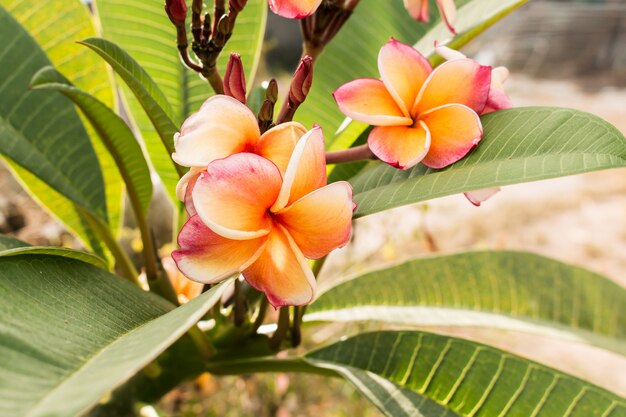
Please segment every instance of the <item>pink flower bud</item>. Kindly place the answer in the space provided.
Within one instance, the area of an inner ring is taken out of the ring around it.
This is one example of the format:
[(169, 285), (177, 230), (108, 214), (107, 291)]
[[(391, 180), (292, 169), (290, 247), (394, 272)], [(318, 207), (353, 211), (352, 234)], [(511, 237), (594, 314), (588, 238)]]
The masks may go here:
[(312, 84), (313, 70), (313, 58), (307, 55), (301, 61), (295, 72), (290, 88), (289, 99), (292, 104), (298, 105), (304, 102)]
[(186, 17), (188, 8), (184, 0), (166, 0), (165, 7), (166, 12), (173, 23), (178, 24), (184, 24)]
[(229, 0), (229, 8), (230, 10), (238, 13), (241, 12), (246, 5), (247, 4), (247, 0)]
[(227, 66), (224, 78), (224, 92), (225, 94), (234, 98), (244, 104), (246, 103), (246, 87), (245, 76), (240, 55), (236, 53), (231, 53)]

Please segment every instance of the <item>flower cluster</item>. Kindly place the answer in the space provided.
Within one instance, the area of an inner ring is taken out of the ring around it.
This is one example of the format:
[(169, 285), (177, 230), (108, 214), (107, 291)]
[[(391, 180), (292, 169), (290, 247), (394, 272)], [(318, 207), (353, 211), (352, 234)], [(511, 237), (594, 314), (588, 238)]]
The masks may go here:
[(314, 296), (315, 278), (306, 260), (320, 258), (348, 242), (351, 231), (351, 220), (354, 207), (351, 187), (346, 181), (327, 185), (323, 135), (319, 126), (307, 131), (300, 123), (290, 122), (281, 124), (261, 134), (255, 115), (241, 102), (229, 96), (219, 95), (207, 100), (197, 112), (186, 120), (175, 140), (176, 153), (172, 156), (177, 163), (191, 168), (178, 184), (178, 195), (184, 201), (190, 217), (179, 234), (179, 248), (172, 255), (179, 269), (189, 278), (206, 283), (216, 283), (240, 271), (251, 286), (265, 293), (273, 306), (308, 304)]

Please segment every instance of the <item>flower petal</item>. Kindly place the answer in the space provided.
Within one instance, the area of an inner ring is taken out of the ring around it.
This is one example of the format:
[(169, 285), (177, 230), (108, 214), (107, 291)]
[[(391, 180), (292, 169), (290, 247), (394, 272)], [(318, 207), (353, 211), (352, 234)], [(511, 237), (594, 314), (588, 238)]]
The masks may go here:
[(204, 166), (216, 159), (224, 158), (232, 154), (245, 151), (255, 146), (259, 139), (260, 133), (256, 117), (247, 107), (232, 97), (217, 95), (206, 100), (199, 110), (186, 119), (181, 128), (180, 134), (175, 136), (175, 152), (172, 156), (173, 160), (183, 166)]
[(487, 188), (464, 193), (465, 197), (474, 205), (478, 207), (483, 202), (487, 200), (500, 191), (500, 187), (495, 187), (491, 188)]
[(411, 118), (405, 116), (400, 108), (385, 86), (383, 82), (379, 80), (367, 78), (350, 81), (339, 88), (332, 94), (342, 112), (346, 115), (354, 120), (377, 126), (394, 126), (411, 125), (413, 122)]
[(491, 86), (487, 102), (482, 114), (486, 114), (495, 111), (511, 108), (513, 105), (510, 99), (505, 93), (503, 84), (510, 74), (506, 67), (497, 67), (492, 70)]
[(196, 281), (207, 283), (216, 283), (244, 270), (260, 256), (267, 240), (267, 236), (248, 240), (233, 240), (225, 238), (215, 233), (204, 224), (199, 216), (195, 215), (190, 218), (180, 231), (178, 238), (180, 249), (173, 251), (172, 256), (181, 272), (187, 277)]
[(412, 17), (416, 20), (423, 22), (429, 22), (428, 4), (428, 0), (404, 0), (404, 4), (411, 17)]
[(448, 104), (455, 103), (466, 105), (478, 113), (483, 110), (488, 96), (491, 77), (491, 67), (483, 66), (471, 59), (458, 59), (445, 62), (434, 70), (424, 84), (415, 105), (413, 114), (420, 114), (434, 108)]
[(294, 19), (301, 19), (314, 13), (322, 2), (322, 0), (269, 0), (270, 7), (273, 12), (283, 17)]
[(300, 123), (294, 122), (287, 122), (274, 127), (266, 132), (262, 135), (257, 146), (256, 153), (268, 159), (274, 163), (284, 176), (290, 158), (298, 141), (307, 131)]
[(326, 165), (324, 143), (324, 138), (320, 127), (316, 126), (302, 137), (298, 142), (289, 161), (284, 177), (280, 193), (271, 209), (272, 212), (276, 212), (289, 205), (295, 201), (315, 190), (326, 185)]
[(456, 8), (454, 0), (437, 0), (436, 2), (442, 19), (452, 34), (456, 34), (453, 24), (456, 19)]
[(413, 106), (423, 84), (432, 71), (432, 67), (427, 59), (415, 49), (392, 38), (387, 44), (382, 47), (378, 56), (378, 66), (381, 78), (386, 88), (400, 108), (405, 116), (409, 117)]
[(482, 127), (479, 116), (473, 110), (466, 106), (458, 104), (449, 104), (432, 110), (422, 115), (421, 120), (427, 127), (431, 135), (431, 143), (429, 151), (422, 161), (426, 166), (437, 169), (445, 167), (459, 160), (478, 144), (482, 137)]
[(368, 138), (368, 144), (373, 153), (380, 159), (388, 164), (400, 169), (407, 169), (419, 163), (425, 156), (429, 150), (431, 143), (431, 137), (425, 124), (421, 123), (414, 127), (377, 127), (372, 130)]
[(339, 181), (321, 188), (303, 197), (276, 214), (277, 219), (288, 231), (304, 255), (310, 259), (317, 259), (323, 257), (336, 248), (343, 247), (350, 240), (352, 212), (355, 206), (352, 199), (352, 189), (350, 183)]
[(230, 239), (240, 240), (256, 238), (268, 233), (271, 226), (271, 219), (268, 213), (268, 209), (275, 202), (281, 187), (281, 176), (277, 167), (270, 161), (257, 155), (248, 153), (239, 153), (224, 159), (215, 161), (208, 165), (207, 171), (201, 173), (192, 192), (193, 203), (198, 214), (204, 223), (217, 234)]
[(267, 243), (259, 257), (242, 273), (251, 286), (265, 293), (270, 303), (275, 307), (291, 305), (304, 305), (312, 301), (315, 289), (315, 279), (307, 261), (289, 234), (282, 226), (275, 224), (268, 237)]

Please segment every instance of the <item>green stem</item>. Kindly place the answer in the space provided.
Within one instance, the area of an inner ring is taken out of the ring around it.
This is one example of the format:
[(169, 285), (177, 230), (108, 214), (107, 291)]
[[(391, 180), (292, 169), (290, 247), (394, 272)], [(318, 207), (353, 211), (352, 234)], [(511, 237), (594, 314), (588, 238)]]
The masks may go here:
[(257, 315), (252, 326), (252, 334), (255, 334), (259, 328), (263, 323), (269, 303), (267, 299), (264, 295), (260, 302), (258, 314)]
[(216, 362), (208, 362), (206, 365), (206, 370), (211, 373), (217, 375), (236, 375), (266, 372), (300, 372), (335, 377), (341, 377), (334, 370), (317, 367), (312, 365), (301, 358), (289, 358), (285, 359), (267, 358), (252, 358), (239, 360)]
[(105, 244), (115, 259), (116, 265), (119, 270), (122, 277), (125, 278), (140, 287), (142, 287), (138, 279), (138, 273), (128, 256), (111, 233), (110, 229), (99, 219), (87, 210), (76, 206), (79, 212), (94, 230)]
[(194, 343), (198, 349), (205, 360), (208, 360), (214, 356), (217, 352), (216, 348), (215, 348), (206, 334), (196, 325), (195, 325), (190, 328), (188, 332), (189, 336), (193, 339)]
[(279, 350), (281, 344), (288, 332), (290, 323), (289, 312), (289, 307), (285, 306), (280, 308), (279, 313), (279, 317), (277, 327), (269, 342), (270, 346), (273, 350)]

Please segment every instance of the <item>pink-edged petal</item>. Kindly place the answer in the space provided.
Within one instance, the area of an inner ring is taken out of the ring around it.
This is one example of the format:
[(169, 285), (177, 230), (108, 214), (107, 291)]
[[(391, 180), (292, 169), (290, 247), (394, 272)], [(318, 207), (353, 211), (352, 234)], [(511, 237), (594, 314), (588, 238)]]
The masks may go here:
[(478, 144), (482, 137), (482, 127), (479, 116), (473, 110), (466, 106), (458, 104), (449, 104), (432, 110), (422, 115), (421, 121), (426, 125), (431, 135), (431, 143), (429, 151), (422, 161), (426, 166), (437, 169), (445, 167), (459, 160)]
[(491, 86), (487, 102), (482, 114), (486, 114), (495, 111), (511, 108), (513, 105), (510, 99), (505, 93), (503, 85), (509, 75), (508, 69), (504, 67), (497, 67), (492, 70), (492, 75)]
[(333, 94), (333, 96), (342, 112), (347, 116), (357, 121), (377, 126), (394, 126), (411, 125), (413, 122), (411, 118), (405, 116), (401, 109), (398, 105), (381, 80), (366, 78), (351, 81), (338, 88)]
[(178, 238), (179, 249), (172, 252), (172, 257), (183, 274), (192, 280), (207, 283), (216, 283), (244, 270), (258, 258), (263, 250), (268, 236), (247, 240), (233, 240), (225, 238), (215, 233), (204, 224), (198, 215), (191, 217), (180, 231)]
[(404, 4), (411, 17), (418, 21), (425, 22), (429, 22), (428, 4), (428, 0), (404, 0)]
[(402, 111), (405, 116), (410, 117), (410, 113), (423, 84), (432, 71), (432, 67), (427, 59), (415, 49), (394, 39), (390, 39), (381, 49), (378, 56), (378, 66), (381, 78), (386, 88)]
[(454, 103), (466, 105), (480, 114), (485, 106), (489, 92), (491, 79), (491, 67), (483, 66), (471, 59), (459, 59), (445, 62), (435, 69), (423, 85), (414, 108), (413, 114), (419, 114), (443, 105)]
[(298, 247), (289, 234), (282, 226), (275, 224), (268, 237), (268, 241), (259, 257), (242, 273), (251, 286), (265, 293), (270, 303), (275, 307), (294, 305), (305, 305), (312, 301), (315, 289), (315, 279), (307, 261)]
[(193, 216), (193, 215), (197, 214), (193, 201), (192, 194), (193, 189), (200, 175), (203, 170), (198, 169), (197, 174), (192, 176), (189, 180), (185, 188), (185, 193), (183, 201), (187, 212), (189, 216)]
[(276, 214), (276, 218), (288, 231), (306, 258), (317, 259), (326, 255), (336, 248), (343, 247), (350, 240), (352, 212), (355, 206), (352, 197), (352, 187), (348, 182), (340, 181), (321, 188), (303, 197)]
[(256, 153), (272, 161), (279, 169), (284, 176), (290, 158), (298, 141), (307, 131), (300, 123), (294, 122), (287, 122), (274, 127), (263, 134), (260, 139), (256, 149)]
[(465, 197), (474, 205), (478, 207), (483, 202), (487, 200), (500, 191), (500, 187), (490, 188), (482, 189), (464, 193)]
[(285, 18), (300, 19), (310, 15), (314, 13), (322, 2), (322, 0), (269, 0), (270, 7), (273, 12)]
[(177, 198), (181, 201), (185, 201), (185, 196), (189, 187), (190, 182), (198, 176), (200, 172), (204, 170), (204, 167), (191, 167), (190, 170), (181, 177), (176, 187), (176, 194)]
[(202, 172), (193, 188), (192, 195), (195, 210), (204, 223), (217, 234), (230, 239), (240, 240), (256, 238), (268, 233), (271, 227), (271, 220), (268, 210), (274, 203), (280, 191), (282, 180), (281, 175), (277, 167), (270, 161), (257, 155), (248, 153), (239, 153), (221, 160), (215, 161), (208, 165), (206, 172)]
[(368, 144), (373, 153), (384, 162), (399, 169), (407, 169), (419, 163), (427, 154), (431, 145), (431, 136), (426, 126), (421, 122), (413, 127), (377, 127), (372, 130), (368, 138)]
[(180, 133), (176, 135), (174, 140), (175, 152), (172, 156), (173, 160), (182, 166), (197, 167), (207, 165), (214, 160), (227, 157), (232, 154), (252, 149), (259, 140), (260, 133), (256, 117), (245, 105), (231, 97), (223, 95), (216, 95), (204, 102), (199, 111), (188, 117), (182, 125)]
[(437, 5), (441, 15), (442, 19), (452, 34), (456, 34), (453, 24), (456, 19), (456, 8), (454, 0), (437, 0)]
[(277, 212), (297, 200), (315, 190), (326, 185), (327, 180), (326, 171), (326, 165), (323, 133), (320, 127), (316, 126), (304, 135), (298, 142), (291, 157), (286, 170), (279, 196), (276, 200), (271, 209), (272, 212)]
[(439, 45), (436, 41), (435, 46), (435, 52), (440, 56), (446, 60), (464, 59), (467, 57), (462, 53), (443, 45)]

